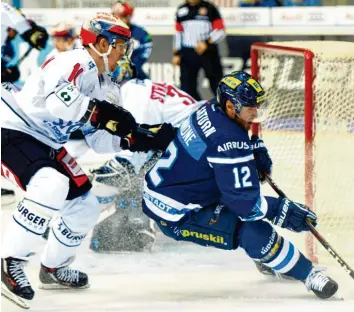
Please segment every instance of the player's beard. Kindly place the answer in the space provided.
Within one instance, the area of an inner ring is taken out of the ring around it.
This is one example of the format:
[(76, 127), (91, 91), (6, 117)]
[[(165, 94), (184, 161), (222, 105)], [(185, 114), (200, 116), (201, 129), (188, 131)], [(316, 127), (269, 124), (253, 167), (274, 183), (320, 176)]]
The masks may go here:
[(239, 115), (235, 114), (235, 118), (234, 119), (235, 123), (241, 126), (247, 131), (249, 131), (250, 130), (252, 125), (252, 121), (247, 121), (239, 117)]

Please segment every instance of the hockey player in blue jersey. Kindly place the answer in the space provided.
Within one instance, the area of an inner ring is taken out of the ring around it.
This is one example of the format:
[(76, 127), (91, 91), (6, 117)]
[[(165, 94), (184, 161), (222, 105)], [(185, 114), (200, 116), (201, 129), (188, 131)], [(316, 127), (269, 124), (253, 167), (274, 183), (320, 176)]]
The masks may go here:
[[(143, 27), (133, 23), (131, 21), (133, 15), (134, 9), (133, 5), (128, 1), (124, 0), (120, 0), (111, 7), (111, 12), (115, 17), (120, 18), (123, 22), (129, 26), (134, 44), (134, 49), (131, 58), (132, 67), (134, 71), (134, 77), (140, 79), (144, 79), (148, 78), (142, 67), (149, 58), (151, 54), (153, 44), (151, 36)], [(116, 79), (119, 75), (119, 67), (117, 67), (116, 71), (112, 76)]]
[(243, 248), (249, 257), (274, 271), (303, 282), (308, 290), (312, 290), (318, 298), (324, 299), (332, 297), (338, 289), (338, 284), (310, 262), (291, 242), (280, 236), (267, 220), (276, 225), (297, 232), (308, 231), (307, 219), (316, 225), (317, 216), (305, 206), (287, 199), (264, 196), (260, 195), (260, 185), (259, 180), (264, 178), (263, 173), (271, 173), (272, 162), (264, 144), (256, 135), (249, 139), (248, 132), (252, 122), (258, 115), (258, 109), (264, 103), (265, 93), (260, 84), (246, 72), (234, 72), (223, 77), (218, 86), (216, 98), (209, 101), (183, 122), (174, 139), (155, 165), (147, 174), (145, 178), (143, 197), (143, 209), (145, 214), (154, 219), (164, 234), (176, 240), (188, 241), (204, 246), (212, 246), (220, 249), (231, 250)]

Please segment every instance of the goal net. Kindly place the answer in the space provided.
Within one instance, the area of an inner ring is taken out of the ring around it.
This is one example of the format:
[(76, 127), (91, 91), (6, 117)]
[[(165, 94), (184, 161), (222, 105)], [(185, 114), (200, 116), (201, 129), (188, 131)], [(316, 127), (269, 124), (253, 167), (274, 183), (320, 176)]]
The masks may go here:
[[(338, 253), (350, 264), (354, 264), (354, 108), (354, 43), (327, 41), (291, 41), (287, 42), (256, 43), (251, 47), (252, 74), (257, 77), (266, 91), (269, 104), (266, 118), (259, 127), (262, 136), (273, 160), (273, 178), (290, 199), (309, 205), (318, 215), (319, 223), (318, 230), (329, 242)], [(302, 247), (311, 259), (320, 263), (330, 264), (332, 257), (308, 234)]]

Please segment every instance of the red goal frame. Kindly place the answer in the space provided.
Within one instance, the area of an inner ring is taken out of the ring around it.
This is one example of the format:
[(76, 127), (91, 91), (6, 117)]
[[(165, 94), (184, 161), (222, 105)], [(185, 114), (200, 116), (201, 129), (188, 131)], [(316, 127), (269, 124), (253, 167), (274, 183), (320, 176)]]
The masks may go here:
[[(251, 45), (251, 75), (257, 79), (259, 78), (259, 65), (258, 61), (259, 57), (259, 52), (271, 52), (275, 54), (289, 55), (296, 56), (300, 56), (304, 58), (304, 135), (305, 145), (304, 152), (305, 166), (304, 170), (305, 192), (305, 204), (315, 211), (314, 186), (314, 160), (313, 155), (315, 131), (314, 114), (315, 97), (313, 87), (315, 78), (314, 63), (314, 53), (308, 49), (270, 44), (257, 42)], [(317, 251), (314, 242), (313, 236), (309, 234), (307, 238), (306, 245), (307, 252), (309, 257), (313, 262), (318, 263)], [(260, 130), (260, 124), (254, 123), (252, 126), (252, 133), (258, 134)]]

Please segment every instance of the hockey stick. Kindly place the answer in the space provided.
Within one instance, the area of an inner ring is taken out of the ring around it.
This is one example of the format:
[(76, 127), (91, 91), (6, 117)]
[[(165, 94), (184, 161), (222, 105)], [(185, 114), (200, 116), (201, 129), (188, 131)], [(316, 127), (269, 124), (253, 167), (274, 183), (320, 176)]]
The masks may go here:
[(30, 46), (27, 51), (23, 54), (16, 64), (16, 66), (19, 66), (23, 61), (31, 52), (33, 48), (34, 47)]
[[(332, 256), (343, 268), (354, 280), (354, 272), (352, 268), (342, 259), (329, 243), (317, 230), (311, 223), (311, 222), (307, 220), (306, 222), (309, 227), (310, 231), (312, 234), (322, 245)], [(273, 189), (280, 197), (287, 198), (285, 194), (268, 174), (265, 174), (265, 178), (268, 183)]]

